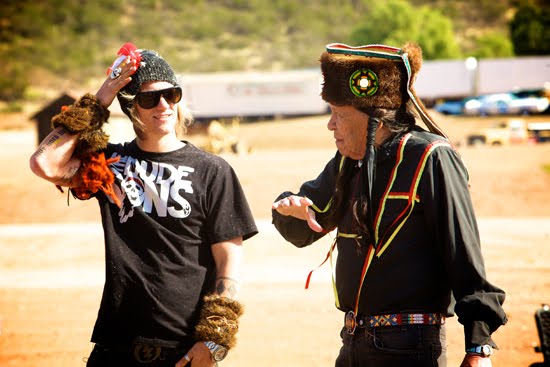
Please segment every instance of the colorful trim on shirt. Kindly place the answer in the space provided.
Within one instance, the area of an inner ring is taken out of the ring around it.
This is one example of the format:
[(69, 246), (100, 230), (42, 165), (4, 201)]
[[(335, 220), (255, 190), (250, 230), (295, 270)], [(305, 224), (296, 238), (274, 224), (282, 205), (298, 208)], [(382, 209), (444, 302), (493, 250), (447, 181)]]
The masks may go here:
[[(381, 200), (374, 224), (375, 230), (375, 241), (370, 245), (366, 256), (361, 275), (360, 283), (356, 299), (354, 314), (358, 313), (360, 295), (362, 290), (366, 275), (374, 257), (380, 257), (389, 246), (402, 228), (413, 211), (415, 204), (421, 200), (418, 194), (418, 187), (428, 159), (433, 151), (440, 146), (447, 146), (453, 148), (447, 141), (439, 140), (433, 142), (426, 147), (417, 164), (416, 169), (411, 182), (409, 192), (392, 192), (392, 189), (396, 182), (400, 166), (404, 159), (405, 155), (405, 148), (407, 143), (412, 136), (412, 133), (406, 133), (402, 138), (399, 143), (396, 162), (392, 170), (388, 184)], [(403, 211), (397, 215), (395, 219), (381, 237), (379, 233), (382, 217), (386, 208), (386, 204), (388, 199), (394, 199), (407, 200), (407, 205)], [(352, 238), (361, 238), (361, 236), (356, 234), (347, 234), (338, 231), (337, 237)], [(333, 276), (333, 286), (336, 299), (335, 301), (338, 308), (340, 303), (337, 294), (335, 281)], [(331, 259), (331, 268), (332, 266), (332, 253), (335, 247), (333, 244), (326, 257)]]

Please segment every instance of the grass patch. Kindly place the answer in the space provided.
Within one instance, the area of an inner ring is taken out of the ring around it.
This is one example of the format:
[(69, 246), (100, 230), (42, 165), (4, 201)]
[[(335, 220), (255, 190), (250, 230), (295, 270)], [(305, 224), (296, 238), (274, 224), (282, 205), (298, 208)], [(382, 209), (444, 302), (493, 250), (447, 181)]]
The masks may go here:
[(0, 112), (5, 113), (14, 113), (23, 112), (23, 107), (24, 109), (23, 103), (19, 101), (15, 101), (17, 102), (10, 102), (3, 104), (0, 105)]

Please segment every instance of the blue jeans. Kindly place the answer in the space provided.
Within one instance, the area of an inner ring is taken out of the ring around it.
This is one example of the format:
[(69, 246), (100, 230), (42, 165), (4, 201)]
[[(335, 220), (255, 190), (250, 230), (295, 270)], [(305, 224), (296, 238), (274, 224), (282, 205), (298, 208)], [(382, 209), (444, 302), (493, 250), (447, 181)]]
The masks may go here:
[(354, 335), (349, 335), (344, 327), (341, 332), (342, 346), (334, 366), (338, 367), (446, 367), (446, 330), (444, 325), (408, 325), (404, 326), (388, 326), (372, 328), (357, 328)]

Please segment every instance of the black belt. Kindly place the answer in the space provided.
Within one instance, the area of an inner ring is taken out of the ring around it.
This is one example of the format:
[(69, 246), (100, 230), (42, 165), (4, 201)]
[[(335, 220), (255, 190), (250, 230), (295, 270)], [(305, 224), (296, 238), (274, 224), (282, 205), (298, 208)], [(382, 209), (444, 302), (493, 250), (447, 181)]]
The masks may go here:
[(158, 360), (162, 361), (168, 356), (176, 354), (182, 354), (187, 351), (188, 347), (180, 343), (175, 343), (171, 346), (139, 342), (135, 342), (128, 345), (107, 345), (96, 343), (96, 345), (103, 349), (125, 354), (129, 356), (131, 355), (137, 362), (145, 364), (153, 362)]

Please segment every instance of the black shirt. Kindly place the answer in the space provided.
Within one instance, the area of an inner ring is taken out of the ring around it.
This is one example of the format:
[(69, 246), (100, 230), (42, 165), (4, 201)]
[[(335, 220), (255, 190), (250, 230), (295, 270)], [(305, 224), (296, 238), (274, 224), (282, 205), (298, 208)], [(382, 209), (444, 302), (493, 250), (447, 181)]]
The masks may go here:
[(215, 265), (210, 245), (242, 236), (245, 240), (258, 232), (247, 202), (235, 172), (225, 160), (205, 152), (188, 143), (182, 148), (168, 153), (142, 152), (134, 141), (123, 145), (109, 145), (105, 153), (106, 158), (120, 157), (119, 161), (109, 165), (115, 176), (115, 192), (122, 202), (122, 208), (117, 207), (102, 191), (97, 196), (100, 208), (105, 239), (106, 279), (100, 308), (92, 337), (93, 342), (107, 345), (130, 343), (137, 338), (171, 342), (190, 341), (198, 315), (200, 303), (204, 295), (213, 291), (216, 276)]
[[(352, 237), (359, 234), (351, 225), (351, 209), (335, 224), (338, 228), (336, 275), (336, 285), (341, 311), (354, 311), (364, 264), (369, 245), (376, 245), (377, 253), (369, 267), (360, 293), (358, 314), (367, 316), (394, 313), (440, 313), (450, 317), (456, 312), (465, 329), (466, 345), (493, 344), (490, 334), (507, 321), (502, 305), (505, 295), (503, 291), (489, 283), (486, 279), (477, 225), (469, 193), (467, 171), (457, 153), (448, 142), (435, 135), (416, 128), (408, 134), (397, 136), (384, 144), (377, 151), (375, 179), (373, 188), (374, 240), (365, 243)], [(315, 180), (304, 183), (297, 195), (306, 196), (313, 201), (317, 217), (321, 220), (329, 212), (336, 181), (343, 158), (338, 152)], [(306, 222), (289, 216), (283, 216), (273, 210), (273, 223), (285, 239), (300, 247), (309, 245), (325, 234), (311, 231)], [(360, 195), (356, 189), (362, 170), (358, 167), (350, 180), (348, 190), (354, 196)], [(278, 199), (293, 194), (285, 191)]]

